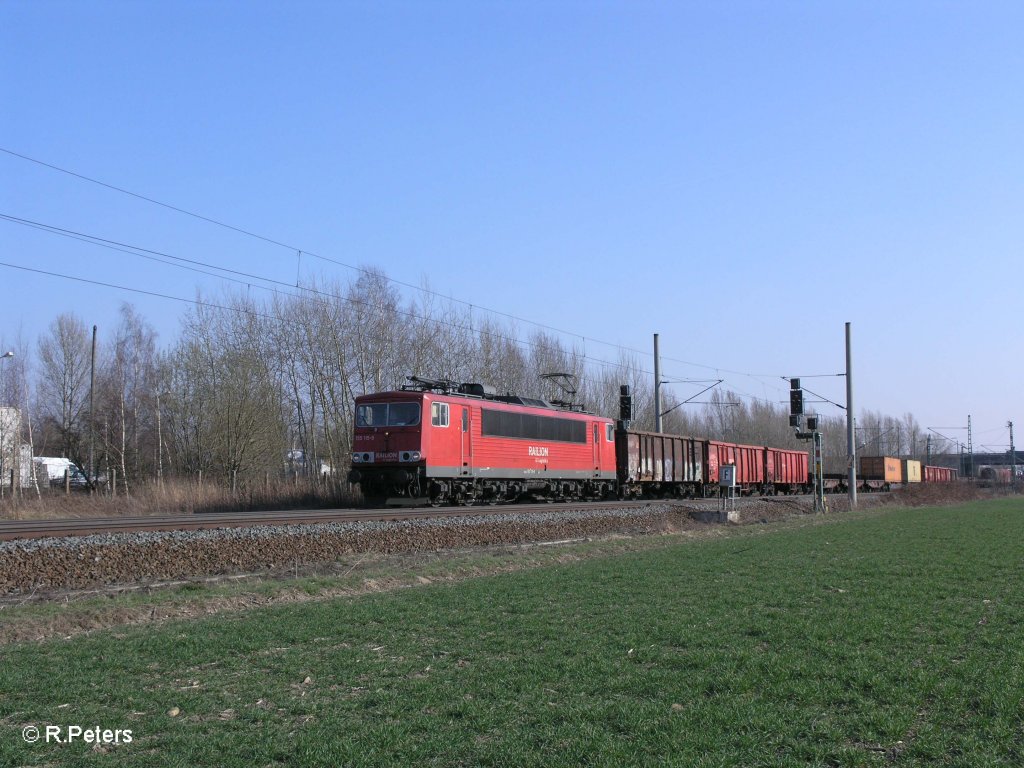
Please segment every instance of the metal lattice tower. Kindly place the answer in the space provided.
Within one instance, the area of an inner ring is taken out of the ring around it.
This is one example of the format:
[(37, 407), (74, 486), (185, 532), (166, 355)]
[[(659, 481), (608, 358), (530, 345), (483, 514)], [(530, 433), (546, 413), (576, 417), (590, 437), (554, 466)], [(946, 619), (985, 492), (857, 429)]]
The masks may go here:
[(973, 454), (972, 431), (972, 424), (971, 415), (968, 415), (968, 422), (967, 426), (968, 436), (968, 476), (972, 478), (974, 477), (974, 463)]

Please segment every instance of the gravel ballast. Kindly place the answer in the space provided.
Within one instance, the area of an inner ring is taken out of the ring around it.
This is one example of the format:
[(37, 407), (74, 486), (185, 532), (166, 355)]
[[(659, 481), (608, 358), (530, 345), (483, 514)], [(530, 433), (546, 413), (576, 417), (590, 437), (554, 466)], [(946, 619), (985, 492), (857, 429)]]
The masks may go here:
[(15, 595), (38, 591), (71, 590), (110, 585), (252, 572), (332, 562), (346, 555), (368, 552), (387, 554), (515, 544), (617, 534), (644, 535), (696, 524), (690, 517), (691, 510), (679, 505), (653, 503), (647, 507), (617, 510), (572, 510), (525, 514), (513, 512), (498, 514), (392, 522), (375, 521), (292, 525), (274, 525), (194, 531), (140, 532), (0, 542), (0, 594)]

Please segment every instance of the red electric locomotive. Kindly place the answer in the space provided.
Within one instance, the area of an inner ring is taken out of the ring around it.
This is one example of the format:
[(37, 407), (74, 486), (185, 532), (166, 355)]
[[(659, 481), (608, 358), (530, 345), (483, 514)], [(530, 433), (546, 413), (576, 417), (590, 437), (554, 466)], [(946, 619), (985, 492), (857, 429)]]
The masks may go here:
[(500, 503), (530, 497), (552, 500), (597, 499), (614, 495), (616, 478), (614, 421), (544, 401), (497, 394), (485, 385), (410, 378), (411, 384), (399, 390), (357, 397), (352, 469), (348, 481), (358, 484), (369, 503)]

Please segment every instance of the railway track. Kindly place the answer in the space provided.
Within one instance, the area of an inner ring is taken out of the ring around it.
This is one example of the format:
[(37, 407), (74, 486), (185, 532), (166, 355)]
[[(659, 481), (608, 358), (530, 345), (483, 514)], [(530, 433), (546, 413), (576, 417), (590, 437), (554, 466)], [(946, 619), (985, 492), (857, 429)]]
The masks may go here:
[(264, 525), (282, 526), (327, 523), (398, 521), (460, 517), (508, 513), (523, 514), (570, 510), (621, 509), (642, 507), (657, 502), (645, 501), (613, 501), (592, 503), (554, 503), (519, 505), (458, 507), (446, 508), (416, 507), (380, 510), (354, 509), (275, 511), (236, 513), (218, 513), (166, 516), (21, 520), (0, 520), (0, 541), (155, 531), (190, 531), (252, 527)]

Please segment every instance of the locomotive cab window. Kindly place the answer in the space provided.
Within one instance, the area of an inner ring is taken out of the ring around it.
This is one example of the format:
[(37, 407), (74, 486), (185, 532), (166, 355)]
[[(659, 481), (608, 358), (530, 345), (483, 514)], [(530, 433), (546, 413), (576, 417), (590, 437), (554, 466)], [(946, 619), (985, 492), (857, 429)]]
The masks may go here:
[(420, 419), (420, 403), (374, 403), (359, 405), (356, 410), (356, 427), (413, 426), (418, 424)]
[(393, 403), (389, 405), (388, 422), (388, 426), (413, 426), (419, 423), (420, 417), (420, 407), (419, 403)]
[(614, 424), (606, 424), (606, 442), (614, 442)]
[(449, 404), (443, 403), (435, 402), (431, 404), (431, 424), (435, 427), (449, 427)]

